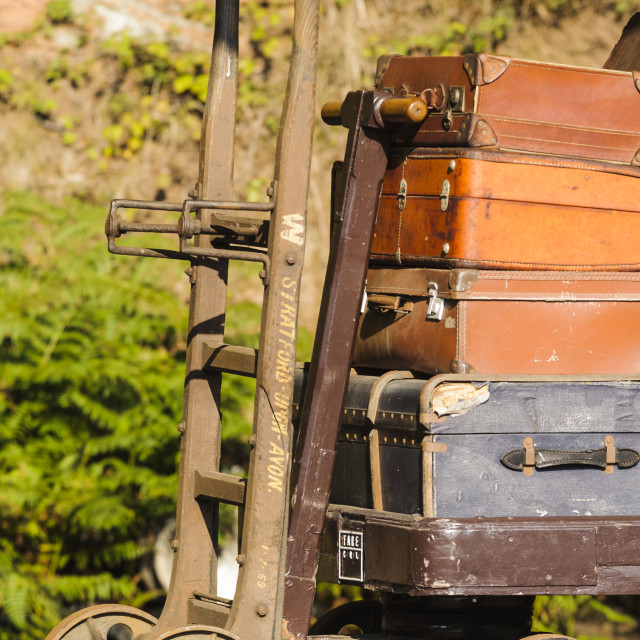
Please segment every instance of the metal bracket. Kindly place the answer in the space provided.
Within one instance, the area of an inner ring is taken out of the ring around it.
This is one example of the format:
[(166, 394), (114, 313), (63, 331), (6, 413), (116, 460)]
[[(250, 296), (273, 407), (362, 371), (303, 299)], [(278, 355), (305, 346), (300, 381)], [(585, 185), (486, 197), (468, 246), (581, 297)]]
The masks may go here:
[(428, 287), (428, 298), (427, 319), (430, 320), (440, 321), (442, 319), (444, 310), (444, 300), (437, 297), (438, 291), (438, 285), (433, 282), (429, 282)]
[(407, 191), (407, 181), (403, 178), (400, 183), (399, 190), (397, 195), (398, 199), (398, 205), (399, 211), (403, 211), (405, 207), (406, 203)]
[(441, 211), (445, 212), (448, 208), (449, 204), (450, 186), (450, 183), (446, 178), (443, 183), (441, 192), (440, 197), (440, 205)]
[(464, 109), (465, 95), (465, 89), (461, 86), (451, 86), (449, 89), (449, 93), (448, 102), (442, 125), (445, 131), (449, 131), (453, 124), (452, 113), (461, 113)]

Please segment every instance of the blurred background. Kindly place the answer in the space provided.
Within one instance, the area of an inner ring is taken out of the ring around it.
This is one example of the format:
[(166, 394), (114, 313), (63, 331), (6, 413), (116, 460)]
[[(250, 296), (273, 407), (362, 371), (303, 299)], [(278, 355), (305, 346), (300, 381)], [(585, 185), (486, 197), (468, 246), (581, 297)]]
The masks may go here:
[[(0, 0), (0, 640), (41, 640), (63, 615), (91, 603), (111, 600), (159, 612), (167, 573), (162, 567), (174, 511), (187, 319), (188, 281), (180, 263), (109, 256), (102, 228), (110, 198), (182, 201), (196, 181), (201, 117), (206, 95), (214, 14), (212, 0)], [(601, 67), (630, 15), (640, 9), (639, 0), (403, 0), (322, 0), (317, 103), (341, 99), (348, 90), (372, 87), (377, 57), (385, 53), (447, 55), (481, 51), (583, 66)], [(290, 51), (292, 0), (242, 0), (235, 190), (238, 197), (262, 201), (272, 177), (275, 140)], [(343, 154), (345, 132), (317, 123), (309, 202), (310, 219), (304, 275), (299, 359), (309, 358), (328, 249), (330, 165)], [(637, 628), (638, 598), (544, 597), (535, 603), (536, 628), (584, 638), (640, 638)], [(223, 383), (224, 439), (223, 466), (242, 474), (246, 460), (252, 410), (252, 386), (249, 380), (226, 376)], [(235, 265), (230, 277), (227, 335), (230, 342), (257, 347), (261, 287), (255, 268)], [(362, 595), (356, 590), (319, 585), (318, 610)], [(232, 540), (234, 525), (231, 516), (223, 514), (225, 537)]]

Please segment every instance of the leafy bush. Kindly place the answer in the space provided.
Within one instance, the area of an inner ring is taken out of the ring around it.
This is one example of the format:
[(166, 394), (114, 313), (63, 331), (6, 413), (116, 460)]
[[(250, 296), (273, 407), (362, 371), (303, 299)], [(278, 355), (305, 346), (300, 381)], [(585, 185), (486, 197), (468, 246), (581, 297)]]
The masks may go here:
[[(3, 313), (0, 317), (0, 587), (0, 640), (41, 640), (70, 607), (98, 601), (115, 601), (141, 606), (158, 592), (145, 593), (140, 585), (139, 558), (149, 551), (154, 533), (174, 512), (179, 435), (176, 426), (181, 419), (187, 304), (177, 295), (174, 282), (183, 266), (169, 261), (134, 259), (108, 255), (101, 226), (106, 212), (70, 200), (62, 209), (25, 194), (6, 196), (0, 240), (0, 291)], [(251, 381), (225, 380), (226, 417), (233, 427), (225, 435), (227, 446), (246, 437), (250, 429)], [(255, 304), (242, 313), (255, 318)]]

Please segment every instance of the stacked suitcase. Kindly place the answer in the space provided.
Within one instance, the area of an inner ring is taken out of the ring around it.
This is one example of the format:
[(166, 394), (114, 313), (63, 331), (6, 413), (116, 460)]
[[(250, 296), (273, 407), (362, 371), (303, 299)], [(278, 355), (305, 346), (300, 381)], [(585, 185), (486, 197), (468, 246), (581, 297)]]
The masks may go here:
[(421, 128), (396, 135), (384, 184), (373, 245), (367, 291), (370, 303), (362, 323), (353, 363), (391, 368), (408, 368), (430, 373), (450, 372), (573, 374), (633, 373), (640, 365), (640, 196), (640, 74), (551, 65), (483, 55), (446, 58), (390, 58), (379, 78), (378, 90), (423, 96), (427, 100), (439, 100), (441, 111), (429, 114)]
[[(424, 122), (393, 134), (372, 247), (366, 287), (367, 304), (361, 317), (352, 365), (363, 375), (349, 386), (331, 503), (421, 517), (414, 548), (424, 557), (408, 561), (407, 578), (395, 578), (414, 594), (577, 593), (635, 593), (640, 585), (640, 500), (636, 487), (640, 474), (640, 264), (640, 73), (578, 68), (485, 55), (444, 58), (389, 57), (380, 61), (376, 90), (400, 96), (421, 96), (431, 111)], [(339, 510), (328, 528), (362, 530), (371, 550), (379, 548), (384, 521)], [(496, 560), (483, 574), (479, 556), (469, 556), (474, 544), (485, 544)], [(468, 541), (465, 553), (443, 555), (451, 540)], [(320, 574), (329, 575), (334, 551), (326, 544)], [(369, 582), (380, 588), (384, 581), (372, 563)], [(445, 556), (457, 559), (457, 567), (438, 569)], [(628, 538), (611, 537), (604, 530), (628, 533)], [(483, 526), (491, 530), (489, 537), (474, 537)]]

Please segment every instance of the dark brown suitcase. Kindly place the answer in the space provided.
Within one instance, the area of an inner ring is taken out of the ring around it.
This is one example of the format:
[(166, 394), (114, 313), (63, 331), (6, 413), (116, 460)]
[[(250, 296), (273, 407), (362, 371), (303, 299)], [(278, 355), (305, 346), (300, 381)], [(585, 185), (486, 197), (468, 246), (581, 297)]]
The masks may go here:
[(377, 90), (404, 95), (422, 95), (432, 112), (418, 129), (407, 130), (395, 137), (395, 144), (418, 146), (456, 146), (487, 147), (602, 160), (640, 165), (640, 73), (576, 67), (514, 59), (483, 54), (451, 57), (385, 57), (379, 60)]
[(499, 374), (609, 374), (637, 372), (640, 368), (640, 273), (593, 273), (526, 271), (450, 270), (400, 268), (375, 268), (369, 270), (367, 281), (367, 308), (360, 321), (352, 364), (383, 369), (407, 369), (429, 373), (448, 372)]
[(640, 169), (590, 160), (578, 160), (530, 154), (464, 149), (414, 149), (405, 154), (391, 156), (383, 185), (371, 254), (373, 263), (383, 264), (512, 269), (597, 270), (640, 270)]

